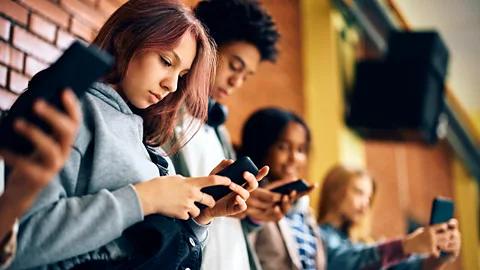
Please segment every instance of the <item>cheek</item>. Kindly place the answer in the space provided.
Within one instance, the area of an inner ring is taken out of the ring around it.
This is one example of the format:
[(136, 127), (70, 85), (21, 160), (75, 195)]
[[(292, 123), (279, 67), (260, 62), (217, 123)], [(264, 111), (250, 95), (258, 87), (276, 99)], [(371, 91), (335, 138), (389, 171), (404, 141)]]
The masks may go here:
[(274, 163), (274, 166), (279, 167), (283, 166), (288, 160), (288, 155), (281, 151), (277, 151), (273, 157), (272, 159)]
[(349, 196), (344, 202), (344, 210), (346, 213), (350, 213), (354, 212), (355, 207), (356, 203), (354, 198), (351, 196)]
[(223, 60), (221, 60), (217, 67), (216, 74), (216, 80), (224, 80), (228, 77), (229, 69), (229, 65), (227, 61)]
[(219, 84), (224, 87), (228, 86), (228, 80), (231, 73), (230, 71), (223, 69), (225, 70), (218, 70), (216, 75), (215, 82), (217, 84)]
[(276, 176), (277, 177), (281, 177), (282, 171), (282, 166), (284, 162), (283, 159), (284, 159), (282, 153), (278, 151), (273, 150), (275, 151), (270, 151), (270, 152), (265, 162), (270, 168), (270, 173)]
[(301, 170), (305, 169), (305, 168), (307, 164), (307, 155), (301, 154), (301, 156), (300, 157), (296, 159), (296, 163), (297, 167)]

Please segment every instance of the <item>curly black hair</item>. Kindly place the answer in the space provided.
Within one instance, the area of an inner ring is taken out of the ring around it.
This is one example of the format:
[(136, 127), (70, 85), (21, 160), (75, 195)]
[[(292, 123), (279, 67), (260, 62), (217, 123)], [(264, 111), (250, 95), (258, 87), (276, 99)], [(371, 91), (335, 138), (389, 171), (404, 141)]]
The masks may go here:
[(218, 46), (229, 42), (244, 41), (253, 44), (260, 52), (262, 61), (275, 62), (278, 52), (277, 45), (280, 35), (272, 18), (262, 6), (260, 2), (256, 0), (203, 0), (195, 7), (194, 12), (197, 18), (203, 23)]

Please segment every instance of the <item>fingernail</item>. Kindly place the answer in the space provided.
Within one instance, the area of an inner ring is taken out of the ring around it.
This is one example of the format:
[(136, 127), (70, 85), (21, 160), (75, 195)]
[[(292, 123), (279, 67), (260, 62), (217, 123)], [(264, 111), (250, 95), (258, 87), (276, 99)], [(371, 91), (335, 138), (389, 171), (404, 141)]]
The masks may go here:
[(41, 100), (38, 100), (35, 105), (35, 109), (39, 112), (43, 110), (45, 107), (45, 101)]
[(26, 125), (26, 123), (24, 119), (22, 118), (18, 118), (15, 122), (15, 127), (19, 129), (21, 129), (25, 127)]
[(232, 188), (236, 188), (238, 186), (236, 184), (232, 182), (231, 185)]

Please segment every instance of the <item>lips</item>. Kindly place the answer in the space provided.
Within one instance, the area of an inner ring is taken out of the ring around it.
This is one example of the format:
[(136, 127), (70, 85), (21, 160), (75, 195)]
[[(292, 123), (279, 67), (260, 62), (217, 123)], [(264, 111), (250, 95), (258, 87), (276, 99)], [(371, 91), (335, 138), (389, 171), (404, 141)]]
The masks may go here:
[(297, 169), (293, 166), (288, 166), (284, 167), (285, 172), (290, 175), (296, 175), (297, 173)]
[(156, 99), (156, 102), (154, 99), (155, 103), (156, 103), (162, 100), (163, 98), (162, 96), (157, 94), (150, 91), (148, 92), (151, 94), (152, 98)]
[(218, 88), (218, 92), (221, 97), (226, 97), (230, 96), (230, 93), (226, 90), (222, 88)]

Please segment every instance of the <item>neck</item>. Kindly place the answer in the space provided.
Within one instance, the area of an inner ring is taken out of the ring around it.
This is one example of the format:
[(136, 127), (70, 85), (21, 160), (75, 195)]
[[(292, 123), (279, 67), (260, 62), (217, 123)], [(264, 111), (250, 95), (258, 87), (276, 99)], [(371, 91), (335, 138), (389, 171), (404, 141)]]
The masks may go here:
[(117, 84), (107, 84), (116, 91), (122, 98), (125, 102), (129, 103), (127, 99), (126, 100), (126, 96), (123, 93), (123, 91), (121, 91), (120, 86)]
[(322, 222), (331, 224), (333, 227), (348, 234), (348, 232), (351, 227), (351, 222), (348, 221), (342, 214), (338, 213), (328, 213)]
[(118, 93), (126, 103), (132, 111), (135, 114), (143, 117), (143, 113), (142, 115), (143, 110), (136, 107), (132, 105), (126, 97), (118, 84), (107, 84)]

